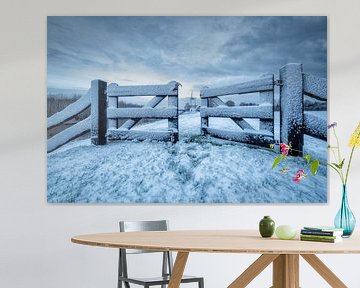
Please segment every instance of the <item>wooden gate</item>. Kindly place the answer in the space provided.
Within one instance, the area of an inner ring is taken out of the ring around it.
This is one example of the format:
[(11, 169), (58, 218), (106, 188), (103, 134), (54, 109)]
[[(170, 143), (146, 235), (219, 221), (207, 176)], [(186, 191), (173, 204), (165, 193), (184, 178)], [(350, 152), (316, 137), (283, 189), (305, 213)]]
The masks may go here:
[[(201, 108), (200, 112), (201, 120), (201, 130), (203, 135), (208, 134), (220, 138), (237, 141), (244, 143), (266, 146), (274, 142), (274, 75), (271, 74), (256, 80), (241, 83), (233, 85), (216, 88), (205, 88), (200, 91), (201, 103)], [(241, 94), (260, 93), (260, 103), (255, 106), (236, 106), (230, 107), (218, 97), (229, 95), (236, 97)], [(214, 117), (229, 118), (242, 129), (238, 132), (216, 129), (209, 127), (209, 117)], [(260, 119), (260, 124), (259, 129), (255, 129), (245, 118), (253, 118)]]
[[(164, 85), (125, 86), (120, 86), (113, 83), (108, 86), (107, 91), (108, 102), (107, 115), (108, 123), (107, 138), (109, 141), (116, 140), (146, 140), (169, 141), (174, 143), (178, 141), (178, 89), (179, 83), (174, 81)], [(142, 119), (168, 119), (168, 129), (165, 131), (157, 131), (135, 130), (131, 129)], [(119, 97), (129, 97), (131, 96), (154, 96), (144, 107), (138, 108), (118, 108), (117, 106)], [(155, 108), (167, 97), (168, 99), (168, 108)], [(129, 119), (122, 125), (118, 128), (117, 119)]]
[[(279, 72), (280, 79), (274, 82), (274, 75), (268, 75), (256, 80), (241, 83), (229, 86), (214, 88), (205, 88), (200, 91), (201, 103), (201, 130), (203, 135), (207, 134), (224, 139), (238, 141), (244, 143), (266, 146), (275, 142), (274, 127), (274, 89), (275, 85), (280, 86), (279, 96), (280, 102), (280, 142), (291, 145), (293, 149), (290, 153), (295, 156), (296, 155), (303, 154), (304, 134), (326, 141), (327, 139), (327, 123), (326, 119), (316, 116), (308, 111), (304, 111), (304, 95), (308, 96), (320, 101), (327, 101), (327, 80), (323, 78), (303, 72), (303, 65), (298, 63), (289, 63), (282, 67)], [(229, 95), (236, 97), (240, 94), (259, 93), (260, 97), (260, 103), (255, 106), (239, 106), (229, 107), (218, 97)], [(209, 127), (209, 117), (216, 117), (229, 118), (235, 122), (241, 129), (239, 132), (229, 131)], [(243, 118), (255, 118), (260, 120), (260, 124), (259, 129), (256, 129)]]

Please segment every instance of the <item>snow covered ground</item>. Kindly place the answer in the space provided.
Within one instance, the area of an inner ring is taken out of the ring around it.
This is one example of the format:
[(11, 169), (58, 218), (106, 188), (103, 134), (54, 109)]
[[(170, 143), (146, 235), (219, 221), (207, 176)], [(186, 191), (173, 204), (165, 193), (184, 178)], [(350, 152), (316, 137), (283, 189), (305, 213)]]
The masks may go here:
[[(151, 141), (125, 141), (112, 143), (102, 146), (91, 145), (90, 140), (73, 141), (48, 155), (48, 202), (113, 203), (323, 203), (327, 201), (327, 189), (326, 166), (322, 164), (316, 177), (309, 176), (299, 184), (293, 182), (292, 177), (298, 169), (307, 168), (302, 158), (291, 158), (288, 162), (290, 169), (289, 174), (283, 175), (276, 169), (272, 170), (271, 165), (277, 155), (273, 151), (215, 138), (199, 136), (200, 118), (199, 113), (181, 115), (179, 121), (180, 141), (175, 144)], [(326, 158), (326, 142), (307, 137), (306, 142), (308, 151), (316, 153), (316, 157)], [(241, 129), (229, 119), (210, 119), (210, 127), (233, 130)], [(162, 120), (133, 128), (141, 130), (167, 130), (167, 120)], [(254, 126), (258, 125), (258, 121), (252, 119)]]

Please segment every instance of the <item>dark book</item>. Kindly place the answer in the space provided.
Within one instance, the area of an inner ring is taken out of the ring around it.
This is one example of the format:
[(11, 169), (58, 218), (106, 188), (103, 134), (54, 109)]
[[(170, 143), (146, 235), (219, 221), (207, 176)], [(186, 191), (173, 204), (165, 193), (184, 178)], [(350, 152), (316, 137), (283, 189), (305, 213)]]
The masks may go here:
[(342, 230), (332, 231), (324, 231), (314, 230), (302, 229), (300, 233), (304, 235), (311, 235), (328, 236), (340, 236), (344, 233), (343, 232)]

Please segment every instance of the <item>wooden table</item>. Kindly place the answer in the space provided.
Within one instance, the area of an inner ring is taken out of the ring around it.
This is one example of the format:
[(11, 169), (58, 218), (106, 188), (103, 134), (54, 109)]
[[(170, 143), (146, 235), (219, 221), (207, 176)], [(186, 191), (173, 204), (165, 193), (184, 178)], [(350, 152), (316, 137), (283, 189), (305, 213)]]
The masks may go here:
[(106, 233), (76, 236), (71, 239), (73, 243), (102, 247), (170, 251), (178, 251), (168, 288), (178, 288), (184, 271), (188, 256), (190, 252), (231, 253), (263, 254), (253, 263), (236, 279), (227, 288), (238, 288), (245, 287), (270, 264), (273, 263), (273, 288), (299, 288), (299, 256), (301, 255), (332, 287), (341, 288), (347, 286), (314, 254), (329, 254), (360, 253), (360, 236), (356, 235), (339, 243), (326, 243), (301, 241), (297, 239), (291, 240), (281, 240), (274, 238), (261, 238), (256, 230), (233, 230), (197, 231), (188, 231), (144, 232), (130, 232)]

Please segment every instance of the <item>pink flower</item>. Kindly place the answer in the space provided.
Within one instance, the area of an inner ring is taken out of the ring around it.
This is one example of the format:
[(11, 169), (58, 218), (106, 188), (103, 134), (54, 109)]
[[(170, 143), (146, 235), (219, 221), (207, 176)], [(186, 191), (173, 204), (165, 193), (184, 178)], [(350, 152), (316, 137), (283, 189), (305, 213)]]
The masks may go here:
[(305, 178), (306, 176), (305, 171), (303, 170), (299, 170), (295, 173), (297, 174), (293, 177), (293, 181), (297, 183), (299, 183), (301, 179)]
[(283, 156), (287, 156), (289, 152), (290, 147), (288, 147), (290, 146), (284, 143), (282, 143), (278, 146), (280, 146), (280, 151), (281, 151)]

